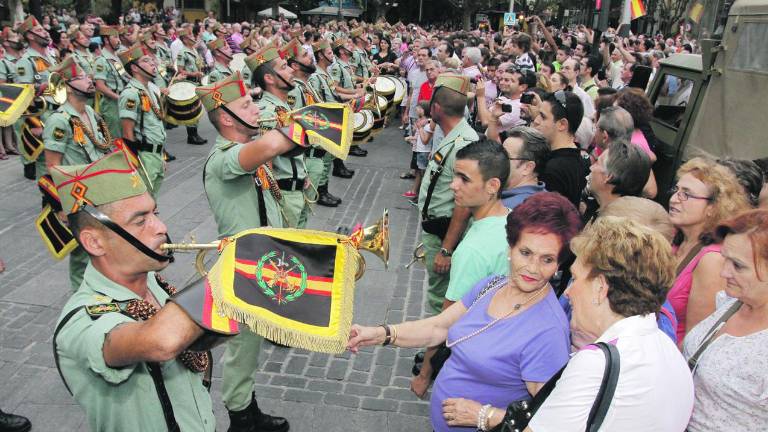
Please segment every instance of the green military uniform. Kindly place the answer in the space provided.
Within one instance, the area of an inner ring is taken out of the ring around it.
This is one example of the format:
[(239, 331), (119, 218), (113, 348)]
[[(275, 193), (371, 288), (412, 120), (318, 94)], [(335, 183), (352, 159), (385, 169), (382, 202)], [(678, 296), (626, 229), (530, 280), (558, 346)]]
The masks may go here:
[[(104, 357), (103, 347), (108, 334), (119, 325), (134, 322), (134, 318), (119, 311), (129, 302), (143, 300), (136, 293), (110, 279), (90, 264), (86, 268), (82, 285), (63, 307), (54, 337), (54, 349), (61, 375), (78, 403), (84, 408), (90, 431), (154, 431), (167, 430), (163, 409), (147, 363), (142, 362), (119, 367), (109, 367)], [(79, 209), (73, 196), (76, 190), (82, 192), (81, 196), (95, 207), (146, 193), (146, 188), (121, 153), (113, 153), (91, 166), (54, 167), (52, 174), (60, 192), (63, 207), (75, 212)], [(214, 432), (216, 424), (209, 393), (203, 385), (201, 376), (188, 368), (178, 358), (159, 364), (165, 389), (173, 411), (173, 416), (182, 431)], [(147, 288), (161, 306), (165, 304), (169, 296), (159, 285), (153, 271), (147, 274)], [(85, 187), (78, 190), (74, 185), (80, 185)]]
[(222, 64), (217, 61), (214, 64), (214, 66), (209, 75), (209, 83), (214, 83), (222, 80), (232, 75), (232, 72), (227, 65)]
[[(15, 82), (22, 84), (34, 84), (37, 90), (42, 85), (48, 82), (49, 71), (50, 67), (56, 64), (55, 60), (47, 55), (41, 53), (30, 47), (24, 53), (16, 63), (16, 75)], [(38, 179), (47, 173), (43, 152), (30, 159), (30, 155), (26, 155), (22, 160), (23, 164), (35, 163), (36, 167), (36, 174)], [(17, 124), (17, 142), (21, 143), (21, 126), (24, 122), (20, 121)], [(51, 110), (47, 110), (38, 119), (44, 123), (51, 114)], [(47, 102), (53, 104), (52, 100), (47, 97)]]
[(15, 64), (17, 60), (17, 58), (11, 55), (6, 51), (0, 59), (0, 81), (8, 83), (13, 83), (15, 79), (16, 73), (16, 68)]
[[(62, 154), (61, 166), (86, 165), (96, 161), (104, 156), (111, 148), (110, 137), (104, 133), (106, 125), (98, 114), (90, 106), (85, 105), (87, 120), (82, 118), (73, 106), (67, 102), (49, 116), (45, 124), (43, 135), (45, 150)], [(79, 246), (70, 253), (69, 264), (70, 284), (73, 291), (77, 290), (81, 285), (85, 268), (89, 261), (88, 254)], [(61, 75), (64, 80), (69, 80), (73, 78), (72, 67), (75, 59), (68, 58), (51, 70)], [(82, 70), (78, 65), (75, 70), (76, 74), (83, 74)], [(95, 141), (91, 141), (91, 135)], [(91, 132), (86, 133), (85, 129)]]
[[(365, 79), (371, 78), (371, 70), (373, 66), (371, 61), (368, 57), (366, 51), (356, 46), (352, 54), (351, 65), (353, 67), (355, 76)], [(350, 33), (350, 38), (354, 39), (361, 37), (363, 32), (361, 27), (353, 29)]]
[(176, 63), (179, 70), (183, 70), (189, 72), (202, 72), (204, 67), (204, 62), (195, 49), (188, 48), (187, 46), (183, 46), (177, 55)]
[[(319, 146), (311, 146), (305, 152), (305, 168), (308, 176), (312, 184), (319, 188), (328, 184), (328, 178), (330, 166), (333, 156)], [(294, 79), (295, 87), (288, 94), (288, 102), (291, 103), (292, 111), (312, 104), (324, 101), (317, 93), (312, 86), (305, 82), (298, 79)]]
[(167, 87), (172, 74), (172, 70), (174, 61), (170, 50), (166, 43), (162, 41), (155, 41), (155, 55), (160, 65), (165, 68), (165, 77), (160, 72), (160, 67), (159, 67), (157, 76), (154, 81), (157, 86), (162, 89)]
[(75, 49), (71, 54), (76, 63), (85, 71), (87, 75), (93, 76), (93, 68), (95, 60), (91, 52), (86, 49), (80, 50)]
[[(96, 58), (94, 69), (94, 81), (99, 80), (104, 81), (105, 85), (118, 95), (123, 91), (126, 85), (123, 77), (118, 71), (119, 58), (112, 52), (104, 49), (99, 57)], [(122, 136), (122, 127), (119, 116), (118, 101), (110, 98), (102, 94), (97, 90), (95, 107), (102, 117), (107, 123), (110, 132), (113, 138)]]
[[(308, 83), (316, 95), (319, 95), (322, 101), (327, 102), (336, 102), (338, 99), (334, 89), (334, 80), (327, 71), (318, 65), (315, 72), (308, 77)], [(323, 186), (328, 183), (328, 177), (334, 157), (330, 154), (324, 154), (323, 159), (324, 173), (320, 178), (318, 186)], [(313, 45), (315, 56), (321, 51), (330, 46), (327, 41), (322, 41)], [(314, 162), (311, 162), (309, 170), (315, 171)]]
[[(438, 178), (431, 197), (427, 214), (429, 218), (451, 217), (454, 207), (454, 195), (449, 185), (453, 179), (456, 153), (465, 146), (479, 139), (478, 135), (463, 117), (459, 123), (445, 136), (441, 142), (435, 144), (433, 155), (428, 164), (419, 193), (419, 209), (423, 210), (430, 183), (431, 174), (438, 169), (440, 162), (444, 160), (442, 173)], [(442, 239), (435, 235), (422, 231), (422, 241), (424, 245), (425, 261), (429, 279), (428, 299), (429, 305), (436, 314), (442, 310), (443, 301), (448, 287), (449, 274), (439, 274), (434, 271), (434, 259), (442, 246)], [(469, 81), (467, 77), (444, 74), (439, 76), (435, 84), (434, 92), (441, 91), (456, 91), (466, 96), (469, 86)]]
[[(272, 162), (275, 178), (281, 190), (282, 198), (280, 204), (286, 219), (287, 226), (294, 228), (305, 228), (309, 210), (305, 201), (304, 192), (304, 186), (307, 175), (303, 154), (290, 157), (280, 155), (274, 158)], [(291, 107), (272, 93), (264, 91), (258, 104), (263, 118), (275, 117), (280, 109), (290, 111)], [(263, 129), (275, 129), (278, 125), (278, 121), (260, 123)]]
[(355, 89), (355, 82), (350, 70), (350, 64), (341, 60), (338, 56), (335, 60), (328, 68), (328, 73), (332, 79), (342, 87), (346, 89)]
[[(243, 230), (264, 226), (283, 227), (282, 218), (278, 203), (264, 182), (269, 174), (269, 169), (265, 166), (260, 167), (261, 175), (255, 176), (256, 172), (244, 170), (239, 161), (239, 154), (246, 144), (229, 141), (219, 135), (204, 167), (204, 188), (218, 228), (219, 238), (233, 235)], [(240, 411), (249, 406), (254, 383), (253, 374), (259, 364), (258, 360), (262, 338), (244, 327), (240, 334), (228, 341), (223, 361), (223, 371), (222, 396), (226, 407), (231, 411)], [(212, 111), (247, 94), (246, 86), (242, 81), (238, 72), (224, 81), (198, 88), (197, 93), (207, 111)], [(265, 212), (267, 220), (260, 220)]]

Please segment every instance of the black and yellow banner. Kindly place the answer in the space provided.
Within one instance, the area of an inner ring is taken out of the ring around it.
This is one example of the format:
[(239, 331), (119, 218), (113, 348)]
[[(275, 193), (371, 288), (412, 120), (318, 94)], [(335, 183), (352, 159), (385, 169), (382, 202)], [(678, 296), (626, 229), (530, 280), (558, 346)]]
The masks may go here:
[(247, 325), (257, 334), (279, 343), (315, 351), (339, 353), (345, 350), (352, 318), (354, 278), (357, 267), (354, 248), (344, 236), (332, 233), (307, 230), (260, 228), (242, 232), (227, 240), (216, 263), (207, 276), (215, 303), (225, 315)]
[(5, 127), (13, 125), (27, 109), (34, 97), (35, 93), (34, 86), (30, 84), (12, 84), (4, 83), (0, 85), (0, 126)]
[(35, 225), (44, 243), (54, 258), (61, 260), (74, 249), (77, 247), (77, 243), (69, 229), (60, 221), (56, 214), (52, 209), (50, 205), (46, 205), (36, 220)]
[(349, 104), (335, 103), (317, 103), (300, 109), (282, 114), (282, 118), (278, 118), (279, 124), (284, 126), (280, 129), (289, 139), (305, 147), (309, 144), (319, 146), (338, 158), (345, 160), (352, 142), (354, 126), (352, 109)]

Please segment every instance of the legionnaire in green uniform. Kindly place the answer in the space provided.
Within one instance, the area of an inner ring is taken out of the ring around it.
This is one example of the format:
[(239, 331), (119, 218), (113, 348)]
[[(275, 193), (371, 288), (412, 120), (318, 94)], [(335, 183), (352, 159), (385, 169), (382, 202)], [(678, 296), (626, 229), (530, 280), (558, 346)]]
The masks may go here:
[(118, 55), (126, 70), (132, 77), (125, 89), (120, 95), (118, 103), (120, 120), (122, 125), (122, 137), (125, 142), (138, 157), (141, 163), (140, 170), (154, 199), (158, 197), (165, 170), (162, 152), (166, 139), (166, 133), (163, 123), (163, 117), (160, 108), (160, 90), (151, 82), (157, 73), (155, 62), (152, 55), (146, 47), (137, 44), (125, 51), (121, 51)]
[[(92, 98), (95, 90), (92, 80), (77, 64), (72, 57), (67, 57), (63, 62), (50, 70), (52, 74), (58, 74), (68, 87), (67, 102), (63, 105), (47, 119), (43, 133), (45, 148), (44, 155), (48, 170), (54, 166), (86, 165), (95, 162), (111, 150), (111, 136), (106, 124), (96, 112), (86, 102)], [(75, 292), (80, 286), (89, 257), (80, 246), (71, 252), (69, 260), (69, 268), (71, 288)]]
[(119, 34), (121, 43), (121, 47), (117, 51), (119, 52), (128, 47), (132, 46), (136, 43), (137, 39), (137, 34), (132, 25), (128, 25), (119, 27)]
[(334, 91), (338, 95), (345, 101), (359, 98), (365, 95), (364, 89), (360, 88), (356, 88), (355, 78), (351, 71), (351, 67), (349, 63), (351, 56), (351, 46), (347, 39), (337, 39), (331, 45), (334, 55), (335, 61), (329, 66), (327, 70), (332, 79), (335, 84)]
[[(247, 57), (246, 63), (253, 73), (253, 84), (259, 86), (262, 90), (262, 96), (258, 104), (262, 115), (261, 126), (262, 130), (266, 130), (284, 126), (279, 119), (281, 115), (288, 113), (291, 109), (287, 102), (288, 98), (288, 92), (294, 88), (293, 79), (293, 71), (280, 56), (276, 48), (270, 46)], [(287, 226), (293, 228), (305, 228), (309, 208), (306, 203), (304, 190), (309, 187), (303, 154), (294, 156), (277, 156), (272, 163), (274, 172), (282, 197), (280, 202)]]
[[(279, 192), (265, 165), (274, 157), (295, 147), (280, 131), (273, 130), (254, 140), (250, 139), (258, 131), (259, 107), (253, 101), (239, 73), (235, 72), (233, 76), (204, 87), (198, 87), (197, 91), (213, 125), (219, 134), (204, 168), (204, 187), (221, 238), (233, 235), (243, 230), (261, 226), (282, 227), (282, 218), (274, 194)], [(253, 374), (257, 368), (262, 338), (243, 327), (240, 334), (228, 341), (223, 361), (223, 373), (222, 396), (230, 418), (230, 431), (285, 431), (290, 427), (285, 419), (262, 414), (259, 409), (253, 391)]]
[(215, 430), (216, 422), (209, 393), (203, 383), (201, 374), (211, 363), (207, 353), (186, 350), (207, 332), (181, 304), (179, 296), (166, 303), (174, 289), (155, 273), (168, 265), (170, 257), (159, 253), (160, 245), (167, 241), (166, 226), (157, 215), (155, 202), (123, 153), (115, 152), (93, 164), (51, 168), (64, 209), (69, 213), (69, 225), (78, 241), (90, 256), (82, 285), (64, 306), (53, 337), (54, 359), (65, 385), (85, 411), (90, 431), (128, 431), (175, 430), (209, 432)]
[[(195, 48), (198, 42), (198, 37), (193, 33), (193, 29), (188, 26), (179, 30), (178, 35), (181, 39), (184, 45), (177, 54), (176, 65), (178, 69), (178, 77), (199, 84), (203, 76), (204, 62)], [(200, 145), (207, 143), (207, 140), (199, 136), (197, 130), (197, 126), (187, 126), (187, 144)]]
[(209, 83), (215, 83), (231, 76), (233, 71), (231, 71), (228, 65), (232, 58), (232, 53), (230, 48), (226, 41), (220, 38), (217, 38), (208, 43), (207, 46), (211, 53), (214, 59), (214, 65), (209, 75)]
[[(309, 53), (304, 49), (297, 39), (292, 39), (289, 43), (280, 48), (281, 56), (286, 59), (288, 64), (294, 71), (294, 81), (295, 87), (289, 92), (287, 101), (293, 110), (324, 101), (322, 98), (307, 81), (310, 75), (315, 72), (316, 68)], [(312, 184), (317, 185), (318, 197), (317, 204), (330, 207), (336, 207), (341, 203), (341, 199), (332, 195), (328, 190), (328, 182), (329, 168), (326, 164), (325, 159), (331, 160), (332, 156), (318, 146), (312, 146), (305, 152), (305, 162), (306, 170)]]
[[(13, 83), (16, 75), (16, 67), (15, 63), (20, 56), (23, 49), (23, 45), (18, 34), (12, 31), (9, 27), (5, 27), (0, 36), (4, 52), (2, 58), (0, 58), (0, 83)], [(20, 155), (17, 146), (16, 137), (13, 126), (2, 127), (2, 143), (0, 146), (0, 159), (4, 159), (3, 155)]]
[[(153, 25), (145, 31), (141, 38), (142, 44), (148, 48), (153, 55), (157, 66), (157, 73), (153, 83), (162, 91), (167, 88), (175, 71), (170, 50), (165, 41), (167, 37), (165, 31), (159, 23)], [(163, 150), (163, 156), (166, 161), (171, 161), (176, 160), (176, 157), (168, 151), (167, 142)], [(166, 122), (165, 125), (166, 130), (172, 129), (178, 126)]]
[[(357, 83), (360, 83), (360, 92), (364, 94), (366, 85), (375, 82), (375, 78), (372, 80), (369, 66), (370, 62), (364, 49), (360, 54), (360, 49), (355, 47), (352, 41), (346, 39), (336, 41), (332, 46), (336, 55), (336, 61), (330, 67), (329, 72), (337, 84), (337, 91), (340, 95), (344, 92), (350, 93), (354, 91)], [(351, 146), (349, 154), (355, 156), (366, 156), (368, 152), (357, 145)], [(361, 40), (360, 35), (363, 30), (359, 27), (350, 32), (351, 37)], [(360, 75), (361, 66), (367, 72)], [(355, 96), (360, 97), (360, 93), (356, 93)], [(360, 60), (361, 54), (365, 60)]]
[[(433, 155), (428, 164), (420, 190), (418, 203), (422, 214), (422, 238), (429, 281), (428, 302), (433, 312), (439, 313), (442, 309), (445, 294), (448, 286), (451, 255), (455, 249), (465, 229), (470, 213), (468, 209), (454, 206), (454, 195), (450, 187), (454, 174), (455, 156), (458, 150), (478, 139), (478, 135), (463, 116), (467, 103), (467, 93), (470, 86), (469, 78), (461, 75), (441, 74), (436, 80), (430, 107), (431, 118), (445, 131), (445, 136), (440, 143), (435, 143)], [(442, 166), (442, 174), (432, 176)], [(434, 181), (435, 185), (429, 194), (430, 186)]]
[(96, 89), (95, 109), (107, 123), (109, 130), (113, 137), (122, 137), (122, 128), (119, 117), (118, 104), (119, 95), (125, 87), (127, 77), (120, 61), (116, 54), (116, 50), (120, 43), (117, 27), (101, 26), (100, 33), (103, 43), (101, 55), (95, 59), (94, 74), (94, 81)]
[(355, 45), (350, 63), (354, 70), (354, 74), (357, 78), (357, 82), (362, 82), (372, 77), (376, 71), (376, 66), (372, 63), (367, 54), (365, 47), (365, 41), (363, 38), (363, 31), (362, 27), (358, 27), (350, 31), (350, 37)]
[(86, 35), (78, 29), (74, 29), (68, 33), (73, 48), (72, 55), (75, 61), (88, 75), (93, 76), (93, 72), (94, 58), (92, 54), (89, 50), (90, 41)]
[[(312, 45), (316, 61), (316, 71), (309, 76), (308, 82), (318, 95), (322, 97), (325, 102), (345, 101), (345, 99), (339, 95), (334, 91), (335, 86), (333, 80), (329, 74), (328, 69), (334, 60), (334, 55), (330, 45), (326, 40), (322, 40)], [(343, 178), (351, 178), (354, 174), (354, 170), (348, 169), (340, 159), (326, 155), (324, 158), (326, 171), (330, 171), (331, 161), (333, 161), (332, 175)]]
[[(50, 67), (56, 64), (55, 60), (46, 54), (46, 48), (50, 42), (50, 37), (48, 33), (40, 24), (34, 16), (30, 16), (17, 27), (18, 33), (23, 36), (28, 45), (27, 49), (16, 63), (16, 75), (15, 82), (23, 84), (34, 84), (36, 92), (39, 96), (47, 86)], [(40, 146), (31, 153), (23, 145), (24, 176), (29, 179), (36, 179), (45, 174), (45, 163), (43, 154), (42, 135), (42, 125), (50, 114), (50, 109), (38, 117), (30, 117), (24, 120), (31, 125), (30, 131), (39, 141)], [(20, 121), (18, 123), (17, 138), (21, 138), (21, 126), (24, 122)], [(45, 97), (48, 103), (53, 104), (52, 99)], [(16, 140), (21, 143), (20, 139)]]

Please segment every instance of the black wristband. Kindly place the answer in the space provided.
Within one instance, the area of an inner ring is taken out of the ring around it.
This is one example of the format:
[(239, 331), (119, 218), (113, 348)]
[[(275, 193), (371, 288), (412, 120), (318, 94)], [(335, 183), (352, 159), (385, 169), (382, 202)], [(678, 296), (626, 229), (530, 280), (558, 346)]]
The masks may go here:
[(391, 342), (391, 333), (389, 325), (383, 324), (381, 324), (380, 327), (383, 327), (385, 331), (385, 339), (383, 343), (382, 342), (382, 346), (386, 346), (390, 344)]

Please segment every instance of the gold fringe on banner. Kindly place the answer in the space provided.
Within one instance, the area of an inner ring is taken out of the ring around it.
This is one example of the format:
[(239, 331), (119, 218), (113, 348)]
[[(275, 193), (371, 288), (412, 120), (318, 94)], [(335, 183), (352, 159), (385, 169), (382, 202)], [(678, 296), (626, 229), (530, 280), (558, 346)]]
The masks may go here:
[[(280, 344), (320, 352), (335, 354), (345, 351), (353, 316), (355, 275), (358, 265), (355, 255), (359, 253), (353, 246), (344, 241), (347, 237), (333, 233), (309, 230), (266, 228), (259, 228), (238, 233), (221, 251), (219, 258), (207, 276), (215, 304), (222, 314), (248, 326), (254, 333)], [(248, 234), (258, 234), (279, 239), (302, 243), (336, 246), (336, 253), (331, 298), (330, 315), (327, 327), (314, 326), (287, 318), (259, 306), (251, 305), (236, 297), (234, 293), (234, 267), (237, 239)]]

